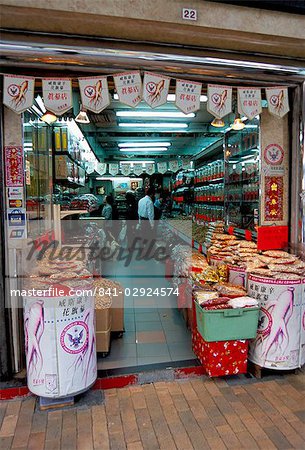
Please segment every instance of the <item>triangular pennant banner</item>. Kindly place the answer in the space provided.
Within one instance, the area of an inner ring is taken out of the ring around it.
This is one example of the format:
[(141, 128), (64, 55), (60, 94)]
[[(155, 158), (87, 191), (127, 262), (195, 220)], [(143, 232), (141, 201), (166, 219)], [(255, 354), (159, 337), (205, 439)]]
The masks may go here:
[(255, 116), (260, 114), (262, 110), (261, 103), (261, 88), (244, 87), (242, 88), (237, 88), (238, 96), (238, 111), (241, 116), (246, 116), (251, 121)]
[(215, 85), (208, 85), (208, 91), (207, 89), (208, 97), (207, 110), (214, 116), (220, 119), (225, 116), (232, 112), (232, 87), (227, 86)]
[(63, 78), (47, 78), (42, 80), (43, 101), (46, 109), (52, 112), (57, 115), (61, 115), (71, 109), (73, 104), (72, 99), (72, 83), (71, 79)]
[(282, 117), (288, 113), (290, 108), (289, 109), (288, 91), (288, 87), (274, 87), (270, 88), (265, 88), (268, 105), (268, 109), (270, 113), (278, 117)]
[(5, 75), (3, 85), (3, 104), (15, 112), (19, 114), (23, 112), (33, 105), (34, 99), (35, 78), (22, 76)]
[(95, 168), (96, 172), (100, 175), (104, 175), (106, 172), (107, 168), (107, 164), (105, 163), (97, 163)]
[(186, 114), (194, 112), (200, 109), (200, 98), (202, 86), (202, 83), (186, 81), (187, 80), (177, 80), (176, 83), (175, 104), (182, 112)]
[(118, 74), (113, 76), (116, 90), (119, 98), (120, 102), (127, 105), (131, 107), (135, 107), (141, 102), (142, 96), (142, 85), (141, 76), (139, 71), (133, 71), (131, 72), (126, 72)]
[(173, 172), (177, 172), (179, 169), (179, 164), (178, 160), (173, 160), (169, 161), (169, 170)]
[(148, 105), (152, 108), (155, 108), (162, 105), (166, 103), (170, 83), (170, 79), (169, 77), (149, 72), (144, 72), (143, 91), (143, 98)]
[(146, 163), (145, 166), (145, 170), (148, 175), (152, 175), (155, 171), (155, 164), (153, 163)]
[(157, 168), (159, 173), (164, 174), (167, 170), (167, 162), (158, 162), (157, 164)]
[(129, 163), (123, 163), (125, 164), (121, 164), (121, 171), (122, 175), (127, 176), (131, 173), (131, 164)]
[(110, 98), (109, 94), (108, 87), (107, 77), (103, 76), (98, 77), (87, 77), (78, 79), (82, 103), (83, 107), (95, 113), (100, 113), (104, 109), (110, 104)]
[(109, 163), (109, 173), (112, 175), (117, 175), (119, 171), (119, 167), (118, 163)]
[(139, 175), (143, 173), (143, 167), (142, 163), (134, 163), (133, 168), (133, 173), (137, 175)]

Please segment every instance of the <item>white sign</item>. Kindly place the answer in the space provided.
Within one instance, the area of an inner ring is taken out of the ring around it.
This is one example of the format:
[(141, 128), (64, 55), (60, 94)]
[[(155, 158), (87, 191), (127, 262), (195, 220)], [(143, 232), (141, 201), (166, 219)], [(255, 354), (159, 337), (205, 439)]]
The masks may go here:
[(232, 88), (228, 86), (214, 85), (208, 85), (207, 94), (208, 98), (207, 109), (213, 116), (220, 119), (225, 116), (232, 112)]
[(143, 91), (143, 98), (147, 104), (153, 108), (160, 106), (166, 103), (170, 82), (170, 78), (166, 76), (156, 74), (149, 72), (144, 72)]
[(188, 8), (183, 8), (182, 11), (182, 19), (187, 20), (196, 21), (197, 19), (197, 10)]
[(95, 381), (97, 374), (95, 335), (94, 298), (90, 296), (56, 296), (48, 298), (47, 297), (24, 297), (24, 323), (26, 346), (27, 379), (29, 390), (38, 396), (54, 398), (77, 394), (90, 387)]
[(10, 75), (5, 75), (3, 85), (3, 104), (15, 112), (19, 114), (23, 112), (33, 105), (34, 99), (35, 78), (22, 76), (22, 77)]
[(52, 112), (57, 115), (61, 115), (71, 109), (73, 104), (72, 97), (72, 83), (70, 79), (50, 78), (46, 78), (42, 80), (43, 99), (46, 109)]
[(141, 76), (139, 71), (131, 71), (133, 72), (128, 72), (117, 74), (113, 76), (116, 90), (119, 97), (120, 102), (127, 105), (131, 107), (135, 107), (141, 102), (142, 96), (142, 83)]
[(146, 163), (145, 166), (145, 170), (148, 175), (152, 175), (155, 171), (155, 164), (153, 163)]
[(261, 89), (259, 88), (245, 87), (247, 88), (237, 88), (238, 96), (238, 111), (241, 116), (246, 116), (251, 121), (255, 116), (260, 114), (262, 110), (261, 103)]
[(7, 195), (8, 199), (23, 199), (24, 189), (23, 187), (8, 187), (7, 190)]
[(83, 107), (94, 112), (98, 114), (110, 104), (110, 98), (108, 88), (107, 77), (103, 76), (93, 77), (88, 78), (86, 77), (78, 79), (82, 103)]
[(142, 163), (134, 163), (133, 170), (134, 174), (139, 175), (143, 173), (143, 167)]
[(130, 174), (131, 170), (131, 164), (129, 163), (123, 163), (125, 164), (121, 164), (121, 171), (122, 175), (127, 176)]
[(94, 172), (95, 170), (95, 163), (93, 162), (87, 162), (86, 165), (86, 170), (87, 174), (90, 174)]
[(265, 88), (268, 105), (268, 109), (270, 113), (281, 118), (289, 112), (288, 89), (289, 88), (283, 87), (276, 87), (274, 88)]
[(117, 175), (119, 171), (119, 167), (118, 163), (109, 163), (109, 173), (112, 175)]
[(96, 168), (95, 169), (98, 174), (101, 175), (105, 174), (107, 169), (107, 164), (105, 163), (100, 163), (100, 162), (96, 164)]
[(157, 168), (159, 173), (164, 174), (167, 170), (167, 162), (158, 162), (157, 164)]
[(188, 159), (182, 159), (182, 167), (184, 170), (188, 170), (191, 169), (191, 161)]
[(177, 172), (179, 169), (179, 164), (178, 160), (173, 160), (169, 161), (169, 170), (173, 172)]
[(184, 80), (177, 80), (176, 85), (175, 98), (176, 96), (175, 104), (180, 110), (186, 114), (196, 111), (200, 109), (200, 98), (202, 86), (202, 83), (186, 81)]

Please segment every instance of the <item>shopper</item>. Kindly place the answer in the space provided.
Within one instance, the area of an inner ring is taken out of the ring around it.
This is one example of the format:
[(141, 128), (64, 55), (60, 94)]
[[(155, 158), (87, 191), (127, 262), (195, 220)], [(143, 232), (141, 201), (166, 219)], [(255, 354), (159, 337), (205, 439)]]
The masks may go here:
[(154, 226), (154, 203), (153, 205), (154, 190), (150, 187), (149, 187), (146, 194), (143, 198), (139, 200), (138, 207), (138, 212), (139, 220), (141, 227), (141, 229), (144, 225), (146, 229), (146, 221), (150, 226), (152, 230)]

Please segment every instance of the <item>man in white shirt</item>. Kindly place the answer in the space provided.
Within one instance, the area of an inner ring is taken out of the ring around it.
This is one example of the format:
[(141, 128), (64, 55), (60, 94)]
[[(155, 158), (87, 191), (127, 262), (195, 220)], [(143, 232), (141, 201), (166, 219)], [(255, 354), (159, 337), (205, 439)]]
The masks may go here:
[(151, 227), (153, 230), (154, 224), (154, 205), (152, 199), (154, 195), (154, 192), (152, 188), (148, 188), (146, 195), (141, 199), (139, 200), (138, 205), (138, 213), (139, 219), (141, 226), (142, 227), (145, 221), (149, 221)]

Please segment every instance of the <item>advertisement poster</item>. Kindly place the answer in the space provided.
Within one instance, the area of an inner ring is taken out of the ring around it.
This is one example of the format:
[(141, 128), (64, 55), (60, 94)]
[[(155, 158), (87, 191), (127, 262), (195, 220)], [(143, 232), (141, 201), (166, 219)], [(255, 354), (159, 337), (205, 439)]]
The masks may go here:
[(170, 78), (166, 76), (156, 74), (149, 72), (144, 72), (143, 91), (143, 98), (148, 105), (152, 108), (155, 108), (162, 105), (166, 103), (169, 89), (170, 82)]
[(113, 75), (115, 86), (120, 102), (127, 105), (131, 107), (135, 107), (141, 102), (142, 98), (142, 83), (141, 76), (139, 71), (133, 71), (131, 72), (126, 72)]
[(265, 88), (266, 96), (268, 104), (268, 109), (270, 113), (281, 118), (289, 112), (288, 87), (273, 87), (271, 88)]
[(36, 297), (24, 297), (24, 325), (26, 345), (27, 380), (30, 391), (39, 396), (55, 398), (77, 394), (90, 387), (94, 382), (97, 375), (95, 333), (94, 298), (90, 296), (48, 297)]
[(73, 104), (72, 99), (72, 81), (66, 78), (62, 79), (58, 78), (43, 78), (42, 81), (43, 98), (44, 104), (46, 109), (52, 112), (57, 115), (61, 115), (71, 109)]
[(34, 99), (35, 78), (23, 76), (5, 75), (3, 82), (3, 104), (15, 112), (19, 114), (25, 111), (33, 105)]
[(84, 108), (94, 112), (95, 113), (100, 113), (104, 109), (110, 104), (110, 99), (108, 87), (107, 77), (103, 76), (98, 77), (82, 78), (78, 78), (80, 92), (81, 96), (82, 105)]
[(261, 307), (258, 325), (258, 333), (256, 339), (250, 343), (249, 360), (263, 367), (281, 370), (282, 369), (293, 369), (299, 367), (300, 349), (300, 328), (302, 308), (302, 281), (264, 279), (250, 275), (248, 282), (248, 294), (252, 297), (257, 299)]
[(217, 85), (213, 85), (209, 84), (207, 90), (208, 101), (207, 106), (207, 110), (215, 117), (220, 119), (228, 114), (232, 112), (232, 88), (228, 86)]
[(202, 83), (186, 81), (187, 80), (176, 80), (176, 89), (175, 94), (176, 98), (175, 103), (178, 108), (184, 113), (187, 114), (196, 111), (200, 109), (200, 98), (202, 87)]
[(261, 88), (254, 88), (250, 87), (248, 88), (237, 88), (238, 98), (238, 113), (242, 116), (246, 116), (250, 120), (254, 119), (256, 115), (258, 115), (262, 112), (261, 101)]
[(5, 159), (6, 185), (8, 187), (23, 187), (24, 181), (24, 159), (23, 150), (22, 146), (5, 146), (4, 149)]

